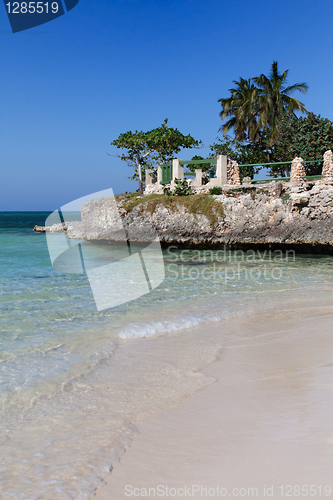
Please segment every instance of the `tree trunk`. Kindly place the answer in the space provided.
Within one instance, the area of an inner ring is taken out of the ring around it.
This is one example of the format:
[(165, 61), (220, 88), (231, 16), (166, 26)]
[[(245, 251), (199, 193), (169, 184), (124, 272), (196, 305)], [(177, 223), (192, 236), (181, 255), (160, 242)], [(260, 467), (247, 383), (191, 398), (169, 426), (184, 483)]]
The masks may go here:
[(139, 193), (142, 198), (143, 195), (143, 189), (142, 174), (141, 163), (138, 163), (138, 167), (139, 183)]
[(266, 153), (268, 162), (270, 162), (270, 156), (271, 156), (268, 148), (266, 148)]

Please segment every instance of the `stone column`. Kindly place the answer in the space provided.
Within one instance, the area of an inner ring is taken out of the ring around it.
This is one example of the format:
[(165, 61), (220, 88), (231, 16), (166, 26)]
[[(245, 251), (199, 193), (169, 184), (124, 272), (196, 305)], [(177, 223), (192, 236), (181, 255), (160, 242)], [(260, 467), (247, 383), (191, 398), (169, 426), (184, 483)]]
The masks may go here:
[(173, 182), (177, 177), (177, 179), (184, 180), (184, 166), (182, 165), (180, 165), (180, 159), (173, 159), (172, 162), (172, 169), (173, 173), (172, 178)]
[(151, 170), (146, 170), (146, 177), (145, 175), (146, 179), (145, 182), (146, 186), (147, 188), (147, 186), (152, 184), (152, 175), (153, 171)]
[(333, 154), (331, 150), (329, 150), (324, 153), (324, 160), (322, 172), (322, 178), (332, 178), (333, 174)]
[(240, 177), (240, 172), (239, 167), (237, 162), (233, 160), (230, 160), (227, 165), (227, 184), (230, 185), (239, 185), (241, 184)]
[(162, 167), (161, 169), (160, 165), (158, 165), (157, 172), (157, 182), (159, 186), (160, 186), (160, 185), (162, 181)]
[(217, 160), (216, 172), (217, 182), (216, 186), (221, 186), (227, 184), (227, 156), (225, 155), (218, 155)]
[(298, 182), (302, 181), (302, 176), (303, 178), (306, 174), (306, 173), (304, 165), (304, 160), (300, 157), (295, 157), (292, 162), (291, 171), (290, 182)]
[(203, 177), (202, 173), (202, 169), (196, 169), (195, 172), (195, 177), (193, 185), (198, 186), (202, 186), (202, 179)]

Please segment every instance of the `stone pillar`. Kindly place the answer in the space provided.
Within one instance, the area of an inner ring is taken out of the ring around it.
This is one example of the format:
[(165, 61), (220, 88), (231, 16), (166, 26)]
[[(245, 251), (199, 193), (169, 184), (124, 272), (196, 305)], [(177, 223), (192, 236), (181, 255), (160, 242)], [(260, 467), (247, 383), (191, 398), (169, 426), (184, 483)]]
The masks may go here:
[(162, 181), (162, 167), (161, 169), (160, 165), (158, 165), (157, 172), (157, 181), (158, 185), (160, 185)]
[(240, 177), (240, 172), (239, 167), (237, 162), (233, 160), (230, 160), (227, 165), (227, 184), (230, 185), (239, 185), (241, 184)]
[(145, 175), (146, 173), (145, 177), (146, 181), (145, 179), (146, 188), (149, 184), (150, 186), (153, 182), (152, 181), (152, 175), (153, 171), (151, 170), (146, 170)]
[(179, 164), (181, 160), (177, 159), (173, 159), (172, 162), (172, 171), (173, 173), (172, 178), (173, 182), (177, 177), (177, 179), (184, 180), (184, 166)]
[(198, 186), (202, 186), (202, 179), (203, 177), (202, 173), (202, 169), (196, 169), (195, 172), (195, 177), (193, 185)]
[(221, 186), (227, 184), (227, 156), (225, 155), (218, 155), (217, 159), (216, 174), (217, 180), (217, 184), (215, 185)]
[(332, 178), (333, 174), (333, 154), (331, 150), (329, 150), (324, 153), (324, 160), (322, 172), (322, 178)]
[(304, 165), (304, 160), (300, 157), (295, 157), (292, 162), (291, 171), (290, 182), (298, 182), (302, 181), (302, 176), (303, 178), (306, 174), (306, 173)]

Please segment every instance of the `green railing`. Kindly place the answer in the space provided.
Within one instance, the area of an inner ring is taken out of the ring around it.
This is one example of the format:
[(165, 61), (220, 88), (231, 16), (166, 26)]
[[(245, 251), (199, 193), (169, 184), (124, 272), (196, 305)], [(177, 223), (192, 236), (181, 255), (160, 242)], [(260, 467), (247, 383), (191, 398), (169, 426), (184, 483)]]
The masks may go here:
[[(169, 184), (172, 180), (172, 161), (165, 164), (160, 165), (162, 172), (162, 178), (161, 185)], [(179, 160), (180, 165), (189, 165), (208, 164), (217, 162), (217, 158), (209, 158), (211, 159), (195, 160)], [(248, 183), (255, 183), (277, 181), (290, 181), (290, 177), (279, 177), (277, 178), (270, 178), (251, 180), (245, 180), (241, 182)], [(292, 164), (292, 161), (288, 161), (284, 162), (274, 162), (251, 164), (240, 164), (239, 167), (259, 166), (280, 165), (288, 165)], [(323, 161), (323, 159), (319, 159), (315, 160), (304, 160), (303, 162), (304, 164), (313, 163), (318, 163)], [(319, 178), (321, 178), (321, 175), (316, 175), (314, 176), (303, 176), (303, 178), (309, 180)], [(191, 172), (184, 172), (184, 175), (189, 176), (195, 176), (195, 173)]]
[[(286, 162), (272, 162), (266, 163), (248, 164), (240, 164), (239, 167), (252, 166), (260, 166), (273, 165), (292, 164), (292, 161), (288, 161)], [(303, 162), (304, 164), (309, 163), (314, 163), (323, 162), (323, 159), (318, 159), (320, 160), (311, 160), (307, 161), (303, 160)]]
[(198, 160), (181, 160), (179, 163), (182, 165), (186, 165), (193, 164), (193, 165), (209, 163), (216, 163), (217, 161), (217, 159), (215, 158), (210, 158), (212, 159)]
[[(171, 162), (164, 164), (160, 165), (160, 166), (162, 170), (162, 180), (160, 183), (163, 185), (169, 184), (172, 180), (172, 160)], [(187, 165), (194, 164), (192, 165), (204, 164), (208, 163), (208, 164), (217, 162), (217, 158), (210, 158), (212, 159), (194, 160), (183, 160), (179, 161), (180, 166), (181, 165)], [(195, 173), (190, 171), (184, 171), (184, 176), (186, 176), (195, 177)]]
[[(276, 178), (270, 178), (253, 180), (245, 180), (241, 182), (248, 183), (258, 183), (262, 182), (281, 181), (290, 181), (290, 177), (280, 177)], [(292, 161), (288, 161), (286, 162), (271, 162), (267, 163), (247, 164), (240, 164), (239, 167), (257, 166), (280, 165), (288, 165), (292, 164)], [(312, 163), (316, 163), (323, 162), (323, 158), (318, 160), (304, 160), (303, 163), (305, 164)], [(321, 178), (321, 175), (316, 175), (314, 176), (303, 176), (304, 179), (309, 180), (317, 178)]]
[[(206, 164), (217, 163), (217, 158), (209, 158), (211, 159), (199, 160), (181, 160), (179, 163), (182, 165), (195, 165)], [(188, 171), (184, 171), (184, 177), (186, 176), (191, 177), (195, 177), (196, 174), (194, 172)], [(214, 175), (209, 174), (210, 178)]]

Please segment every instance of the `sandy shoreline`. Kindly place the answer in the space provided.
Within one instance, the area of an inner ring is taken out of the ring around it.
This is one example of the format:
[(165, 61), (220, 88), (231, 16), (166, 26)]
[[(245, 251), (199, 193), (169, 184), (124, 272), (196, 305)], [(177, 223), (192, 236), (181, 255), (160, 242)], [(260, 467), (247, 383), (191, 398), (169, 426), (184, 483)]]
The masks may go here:
[(207, 498), (228, 496), (247, 498), (281, 498), (285, 496), (298, 496), (298, 486), (303, 487), (303, 495), (317, 498), (333, 496), (332, 468), (333, 464), (333, 367), (333, 310), (330, 306), (323, 310), (304, 308), (274, 314), (268, 313), (228, 321), (229, 337), (238, 332), (237, 340), (221, 350), (218, 359), (205, 368), (202, 373), (217, 380), (181, 404), (135, 423), (139, 433), (107, 479), (107, 484), (96, 491), (93, 499), (154, 498), (172, 497)]

